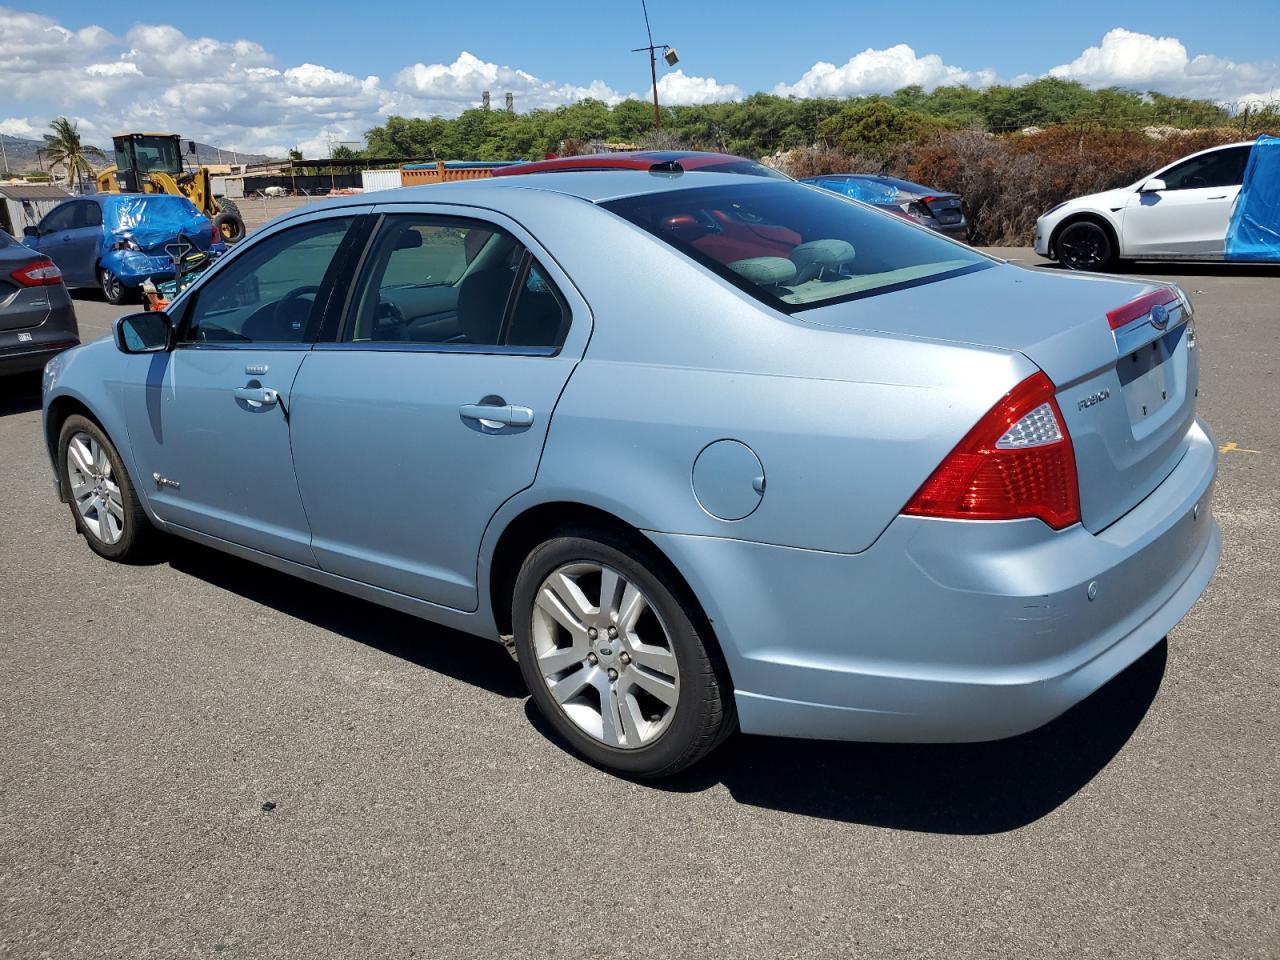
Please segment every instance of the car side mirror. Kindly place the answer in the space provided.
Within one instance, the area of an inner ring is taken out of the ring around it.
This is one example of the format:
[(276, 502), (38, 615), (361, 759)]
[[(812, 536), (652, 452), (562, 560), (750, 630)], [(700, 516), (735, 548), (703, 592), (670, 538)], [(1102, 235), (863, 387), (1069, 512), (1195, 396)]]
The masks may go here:
[(114, 338), (118, 349), (125, 354), (144, 354), (166, 352), (171, 349), (174, 337), (174, 328), (172, 320), (167, 313), (160, 311), (150, 311), (127, 315), (116, 320), (114, 326)]
[(1151, 193), (1163, 191), (1167, 189), (1165, 181), (1158, 178), (1152, 178), (1145, 182), (1140, 188), (1140, 192), (1145, 193)]
[(38, 238), (40, 234), (38, 227), (33, 225), (26, 225), (23, 230), (24, 236), (32, 238)]

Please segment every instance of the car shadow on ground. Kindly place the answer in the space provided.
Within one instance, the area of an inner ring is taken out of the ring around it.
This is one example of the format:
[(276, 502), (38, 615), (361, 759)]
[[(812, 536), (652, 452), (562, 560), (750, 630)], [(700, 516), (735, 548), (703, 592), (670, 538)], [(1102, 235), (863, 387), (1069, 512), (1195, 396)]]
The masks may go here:
[(517, 698), (527, 695), (518, 667), (500, 645), (419, 619), (208, 548), (171, 537), (161, 552), (159, 561), (186, 575), (192, 576), (308, 623), (432, 671), (438, 672), (504, 697)]
[[(1141, 722), (1161, 686), (1167, 658), (1167, 641), (1163, 642), (1097, 692), (1048, 725), (1025, 735), (991, 743), (952, 745), (909, 745), (823, 742), (736, 735), (695, 768), (647, 787), (679, 793), (701, 792), (722, 783), (738, 802), (788, 813), (897, 829), (965, 835), (998, 833), (1020, 828), (1046, 815), (1079, 791), (1118, 753)], [(341, 636), (507, 698), (527, 698), (518, 667), (500, 646), (175, 538), (167, 543), (161, 559), (174, 569)], [(563, 742), (526, 699), (525, 713), (537, 730), (562, 749)]]
[(0, 417), (39, 410), (42, 404), (41, 387), (41, 373), (35, 372), (0, 377)]
[[(991, 743), (922, 745), (823, 742), (736, 735), (702, 763), (675, 777), (649, 786), (675, 792), (699, 792), (723, 783), (737, 802), (783, 812), (871, 826), (956, 835), (992, 834), (1018, 829), (1050, 813), (1086, 785), (1124, 746), (1147, 712), (1161, 684), (1167, 660), (1167, 641), (1163, 641), (1100, 690), (1049, 724), (1028, 734)], [(546, 737), (560, 741), (529, 702), (525, 714)]]
[[(1280, 264), (1227, 263), (1222, 262), (1131, 261), (1106, 271), (1095, 274), (1081, 274), (1115, 277), (1180, 276), (1239, 278), (1258, 277), (1271, 278), (1280, 277)], [(1035, 262), (1025, 261), (1014, 261), (1023, 266), (1041, 270), (1071, 272), (1058, 262), (1044, 261)]]

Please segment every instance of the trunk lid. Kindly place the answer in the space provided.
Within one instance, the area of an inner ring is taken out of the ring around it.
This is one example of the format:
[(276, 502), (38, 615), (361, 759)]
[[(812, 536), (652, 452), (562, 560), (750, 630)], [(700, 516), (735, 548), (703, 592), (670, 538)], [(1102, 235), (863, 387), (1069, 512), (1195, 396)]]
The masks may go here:
[(921, 202), (932, 216), (942, 225), (952, 225), (960, 223), (963, 217), (961, 197), (954, 195), (935, 195), (926, 200), (922, 198)]
[(798, 312), (794, 317), (810, 323), (1006, 348), (1024, 354), (1051, 378), (1075, 450), (1083, 525), (1095, 534), (1116, 520), (1147, 496), (1170, 474), (1185, 451), (1188, 431), (1194, 421), (1198, 371), (1194, 338), (1181, 303), (1169, 303), (1167, 324), (1159, 329), (1146, 313), (1113, 332), (1107, 313), (1143, 295), (1172, 284), (1039, 272), (1002, 264), (993, 269), (867, 298)]

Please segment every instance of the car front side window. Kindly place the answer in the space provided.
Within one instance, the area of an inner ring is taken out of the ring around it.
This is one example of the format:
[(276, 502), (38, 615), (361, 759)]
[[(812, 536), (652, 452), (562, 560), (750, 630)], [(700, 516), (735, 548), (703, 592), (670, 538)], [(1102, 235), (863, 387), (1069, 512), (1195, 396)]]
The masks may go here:
[(1167, 171), (1160, 179), (1164, 180), (1166, 190), (1183, 190), (1237, 186), (1241, 185), (1250, 150), (1249, 145), (1216, 151), (1186, 160)]
[(66, 203), (51, 211), (41, 222), (39, 230), (41, 234), (58, 232), (72, 228), (75, 220), (77, 203)]
[(355, 218), (343, 217), (308, 222), (279, 232), (254, 243), (228, 263), (196, 291), (195, 300), (185, 319), (183, 341), (201, 343), (300, 343), (314, 339), (324, 306), (321, 291), (339, 248)]

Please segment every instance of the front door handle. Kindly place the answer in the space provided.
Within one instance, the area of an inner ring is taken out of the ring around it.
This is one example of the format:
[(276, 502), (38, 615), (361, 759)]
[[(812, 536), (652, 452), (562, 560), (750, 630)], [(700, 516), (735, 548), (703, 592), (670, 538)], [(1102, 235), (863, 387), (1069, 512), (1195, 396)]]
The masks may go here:
[(242, 387), (233, 389), (233, 394), (237, 400), (241, 400), (264, 407), (275, 406), (279, 401), (279, 395), (276, 389), (262, 387)]
[(1228, 195), (1225, 194), (1221, 195), (1216, 195), (1205, 198), (1211, 200), (1217, 200), (1226, 199)]
[(481, 426), (496, 429), (506, 426), (515, 427), (528, 427), (534, 423), (534, 412), (531, 408), (509, 404), (505, 405), (472, 404), (461, 405), (459, 412), (463, 418), (478, 421)]

